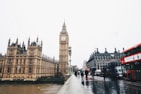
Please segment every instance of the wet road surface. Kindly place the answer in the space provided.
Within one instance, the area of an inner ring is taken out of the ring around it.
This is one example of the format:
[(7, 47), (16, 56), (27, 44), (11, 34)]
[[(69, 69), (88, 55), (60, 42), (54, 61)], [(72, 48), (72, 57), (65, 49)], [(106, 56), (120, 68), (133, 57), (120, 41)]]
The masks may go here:
[(82, 80), (82, 78), (78, 76), (77, 78), (80, 80), (86, 90), (87, 89), (90, 93), (91, 94), (141, 94), (141, 87), (139, 86), (134, 85), (136, 84), (131, 84), (136, 82), (131, 82), (123, 80), (113, 80), (109, 78), (106, 78), (104, 82), (104, 80), (103, 77), (94, 76), (94, 78), (90, 76), (89, 76), (87, 81), (84, 77)]

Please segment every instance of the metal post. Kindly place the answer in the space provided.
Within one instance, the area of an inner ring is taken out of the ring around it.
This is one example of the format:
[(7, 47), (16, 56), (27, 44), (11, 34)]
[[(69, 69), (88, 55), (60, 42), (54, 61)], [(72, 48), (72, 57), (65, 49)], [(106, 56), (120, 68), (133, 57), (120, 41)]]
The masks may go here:
[(71, 68), (71, 55), (72, 53), (71, 48), (70, 46), (68, 50), (69, 54), (69, 59), (70, 67), (69, 65), (70, 69), (69, 67), (70, 74), (70, 76), (72, 71)]
[[(53, 55), (53, 59), (54, 69), (54, 76), (56, 76), (56, 68), (55, 57)], [(51, 71), (52, 71), (52, 70), (51, 69)]]

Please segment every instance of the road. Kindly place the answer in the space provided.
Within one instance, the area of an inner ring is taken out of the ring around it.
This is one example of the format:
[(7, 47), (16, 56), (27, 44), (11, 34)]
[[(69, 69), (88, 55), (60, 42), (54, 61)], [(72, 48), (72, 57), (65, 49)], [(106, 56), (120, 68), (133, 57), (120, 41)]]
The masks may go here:
[(106, 78), (104, 81), (103, 77), (95, 76), (94, 77), (90, 76), (89, 76), (87, 81), (85, 78), (83, 80), (80, 76), (76, 77), (79, 79), (79, 82), (80, 80), (86, 90), (88, 90), (90, 94), (141, 94), (141, 83), (135, 82), (131, 82), (119, 79), (120, 80), (113, 80), (109, 78)]

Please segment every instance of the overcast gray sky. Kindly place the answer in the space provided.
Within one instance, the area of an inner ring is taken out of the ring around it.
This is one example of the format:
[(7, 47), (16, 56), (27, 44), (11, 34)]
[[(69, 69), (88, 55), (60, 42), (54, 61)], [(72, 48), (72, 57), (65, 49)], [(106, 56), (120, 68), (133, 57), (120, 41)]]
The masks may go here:
[(59, 51), (59, 36), (61, 29), (62, 31), (62, 26), (65, 20), (70, 39), (70, 45), (72, 48), (72, 64), (81, 67), (84, 60), (88, 60), (89, 56), (96, 49), (94, 48), (99, 48), (99, 52), (103, 52), (106, 47), (109, 52), (113, 52), (115, 47), (116, 48), (121, 51), (123, 47), (126, 49), (141, 42), (141, 0), (0, 0), (0, 33), (1, 31), (0, 38), (0, 53), (4, 54), (6, 53), (8, 40), (10, 37), (12, 42), (15, 42), (18, 37), (21, 44), (24, 41), (26, 45), (29, 37), (32, 41), (36, 40), (37, 35), (43, 42), (43, 53), (51, 57), (55, 56), (56, 59), (58, 59)]

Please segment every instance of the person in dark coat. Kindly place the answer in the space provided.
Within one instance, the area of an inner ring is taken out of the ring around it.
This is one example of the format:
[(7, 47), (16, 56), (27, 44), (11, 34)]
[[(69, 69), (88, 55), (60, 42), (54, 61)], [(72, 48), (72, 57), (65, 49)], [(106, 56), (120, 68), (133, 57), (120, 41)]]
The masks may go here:
[(86, 80), (88, 79), (88, 75), (89, 71), (87, 69), (85, 70)]
[(106, 76), (106, 71), (107, 73), (105, 66), (102, 71), (103, 73), (104, 81)]
[(74, 73), (77, 78), (77, 71), (74, 72)]
[(85, 77), (84, 76), (84, 74), (82, 70), (81, 72), (81, 78)]

